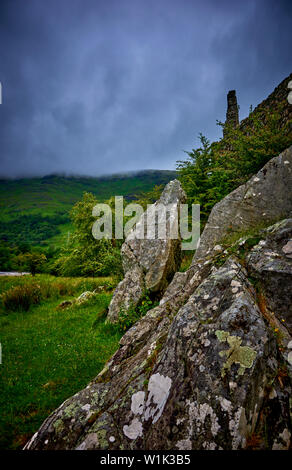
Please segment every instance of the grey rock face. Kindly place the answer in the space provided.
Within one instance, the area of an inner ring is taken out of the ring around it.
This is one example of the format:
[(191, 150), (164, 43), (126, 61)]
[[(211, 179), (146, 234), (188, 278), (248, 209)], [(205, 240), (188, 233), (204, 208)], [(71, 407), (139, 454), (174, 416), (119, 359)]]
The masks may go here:
[(254, 176), (245, 184), (236, 189), (213, 207), (200, 241), (200, 245), (195, 254), (193, 263), (196, 263), (198, 259), (208, 256), (212, 256), (214, 248), (231, 231), (242, 231), (260, 225), (267, 225), (281, 219), (291, 217), (292, 215), (292, 199), (291, 195), (292, 181), (292, 146), (276, 157), (272, 159)]
[[(229, 257), (222, 267), (217, 268), (212, 259), (199, 262), (185, 273), (174, 278), (159, 306), (149, 312), (122, 337), (118, 350), (95, 380), (86, 388), (62, 404), (43, 424), (38, 432), (27, 445), (26, 449), (171, 449), (175, 450), (202, 449), (241, 449), (255, 447), (262, 449), (289, 449), (292, 433), (289, 406), (291, 399), (292, 345), (288, 314), (284, 323), (277, 316), (281, 295), (278, 278), (280, 272), (283, 285), (291, 279), (291, 261), (283, 251), (291, 235), (291, 220), (272, 227), (264, 233), (262, 243), (250, 250), (241, 262), (234, 256)], [(266, 290), (255, 289), (250, 281), (263, 273)], [(274, 330), (280, 328), (283, 335), (276, 334)], [(271, 250), (282, 257), (271, 256)], [(269, 309), (275, 306), (275, 316)], [(283, 305), (288, 299), (288, 294), (283, 299)]]
[(248, 264), (250, 272), (261, 285), (270, 310), (280, 322), (284, 323), (291, 335), (292, 333), (292, 259), (290, 249), (292, 238), (292, 219), (288, 219), (274, 225), (266, 232), (267, 235), (265, 240), (254, 247), (248, 257)]
[(134, 266), (133, 268), (126, 273), (124, 279), (120, 282), (115, 290), (114, 294), (109, 307), (109, 312), (108, 317), (111, 321), (115, 321), (121, 308), (128, 310), (131, 304), (136, 306), (142, 296), (145, 288), (144, 277), (142, 269), (138, 266)]
[[(165, 188), (159, 200), (144, 212), (135, 229), (130, 232), (123, 245), (121, 251), (125, 277), (121, 283), (117, 286), (111, 303), (109, 307), (108, 319), (112, 322), (116, 321), (121, 308), (127, 309), (130, 304), (136, 305), (141, 297), (144, 290), (148, 290), (155, 293), (163, 292), (172, 278), (174, 274), (178, 269), (180, 264), (181, 242), (180, 238), (172, 240), (171, 235), (175, 229), (177, 221), (168, 211), (166, 214), (166, 229), (165, 234), (160, 233), (161, 238), (158, 238), (158, 231), (161, 226), (160, 222), (155, 213), (162, 207), (168, 207), (177, 208), (179, 214), (179, 204), (186, 202), (186, 196), (178, 180), (172, 180)], [(138, 238), (147, 231), (154, 238)]]

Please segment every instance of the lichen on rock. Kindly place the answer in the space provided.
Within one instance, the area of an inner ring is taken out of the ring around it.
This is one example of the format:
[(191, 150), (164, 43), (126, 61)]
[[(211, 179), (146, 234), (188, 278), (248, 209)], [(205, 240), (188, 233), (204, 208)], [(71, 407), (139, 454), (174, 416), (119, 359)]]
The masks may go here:
[[(252, 225), (247, 202), (253, 207), (254, 201), (248, 191), (255, 185), (260, 185), (262, 195), (259, 210), (273, 215), (277, 206), (287, 215), (288, 209), (292, 212), (290, 192), (292, 187), (286, 184), (291, 176), (286, 168), (284, 177), (282, 165), (291, 158), (291, 148), (266, 165), (266, 172), (261, 172), (236, 193), (222, 201), (221, 208), (227, 208), (222, 227), (214, 236), (210, 234), (210, 219), (205, 229), (200, 250), (191, 267), (184, 273), (176, 274), (166, 289), (159, 305), (150, 311), (122, 337), (119, 348), (106, 365), (103, 371), (84, 389), (65, 402), (47, 418), (38, 431), (26, 445), (26, 449), (59, 449), (158, 450), (246, 449), (256, 444), (259, 449), (291, 449), (292, 428), (290, 419), (292, 380), (292, 339), (291, 335), (292, 315), (292, 260), (289, 256), (292, 236), (292, 219), (287, 218), (261, 230), (259, 241), (250, 245), (241, 240), (244, 253), (239, 258), (236, 252), (230, 254), (210, 249), (220, 243), (219, 235), (234, 218), (235, 214), (247, 214), (246, 219)], [(126, 281), (116, 295), (117, 305), (131, 297)], [(146, 283), (145, 272), (141, 262), (141, 279)], [(271, 189), (280, 199), (271, 202)], [(226, 255), (220, 265), (215, 262), (222, 254)], [(128, 258), (129, 273), (134, 268)], [(259, 212), (255, 211), (254, 221), (258, 221)], [(139, 282), (134, 286), (139, 295)], [(273, 188), (279, 184), (278, 194)], [(170, 273), (174, 266), (170, 263)]]
[(230, 347), (230, 349), (222, 351), (218, 354), (222, 357), (226, 356), (228, 358), (224, 364), (221, 374), (223, 378), (226, 374), (226, 370), (229, 370), (234, 363), (240, 365), (238, 372), (238, 376), (243, 375), (246, 368), (251, 368), (253, 364), (255, 358), (257, 354), (256, 351), (249, 347), (245, 346), (241, 346), (242, 340), (240, 337), (235, 336), (231, 336), (228, 332), (217, 330), (215, 333), (220, 342), (225, 342), (226, 340)]

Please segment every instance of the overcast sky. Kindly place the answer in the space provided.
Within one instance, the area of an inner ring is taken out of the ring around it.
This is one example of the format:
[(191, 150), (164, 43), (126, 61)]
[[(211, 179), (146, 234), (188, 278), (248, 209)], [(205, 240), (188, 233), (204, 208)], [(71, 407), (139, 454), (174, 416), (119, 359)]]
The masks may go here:
[(2, 103), (0, 107), (0, 175), (14, 177), (59, 173), (96, 175), (142, 169), (175, 169), (177, 160), (186, 157), (182, 150), (189, 150), (199, 144), (197, 137), (200, 131), (212, 141), (221, 137), (221, 130), (216, 124), (216, 119), (225, 120), (227, 91), (236, 88), (240, 111), (240, 119), (245, 118), (251, 105), (256, 106), (292, 71), (292, 1), (278, 0), (26, 0), (0, 0), (0, 81), (2, 85)]

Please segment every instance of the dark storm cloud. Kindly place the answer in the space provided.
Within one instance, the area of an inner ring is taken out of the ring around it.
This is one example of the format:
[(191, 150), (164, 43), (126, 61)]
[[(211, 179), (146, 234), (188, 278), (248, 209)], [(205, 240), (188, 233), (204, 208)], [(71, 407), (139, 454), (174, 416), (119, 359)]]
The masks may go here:
[(0, 107), (0, 138), (1, 176), (39, 175), (60, 172), (94, 175), (147, 168), (174, 168), (176, 160), (183, 157), (182, 150), (195, 146), (198, 132), (204, 132), (212, 141), (220, 136), (221, 131), (216, 125), (216, 119), (225, 120), (226, 94), (229, 89), (237, 89), (242, 119), (247, 115), (250, 104), (257, 105), (291, 70), (291, 53), (292, 47), (291, 26), (292, 2), (263, 0), (230, 1), (152, 0), (0, 0), (0, 79), (3, 89), (3, 103)]

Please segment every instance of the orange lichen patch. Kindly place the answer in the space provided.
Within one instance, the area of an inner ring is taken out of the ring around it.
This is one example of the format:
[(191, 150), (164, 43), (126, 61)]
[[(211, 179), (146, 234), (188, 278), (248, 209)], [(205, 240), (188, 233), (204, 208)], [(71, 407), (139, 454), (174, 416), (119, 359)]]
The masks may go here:
[(256, 433), (252, 433), (246, 437), (246, 449), (249, 450), (256, 450), (260, 449), (262, 442), (262, 437), (258, 434)]
[(282, 351), (283, 341), (284, 338), (287, 337), (287, 333), (286, 329), (284, 325), (285, 320), (283, 319), (282, 318), (281, 323), (276, 317), (274, 312), (269, 311), (265, 297), (263, 293), (262, 292), (258, 292), (257, 297), (257, 302), (260, 310), (263, 316), (268, 322), (273, 329), (274, 332), (276, 336), (277, 342), (279, 346), (279, 350)]
[(288, 375), (288, 373), (287, 369), (285, 365), (284, 365), (278, 370), (277, 374), (277, 378), (280, 384), (281, 388), (284, 388), (284, 384), (283, 382)]

